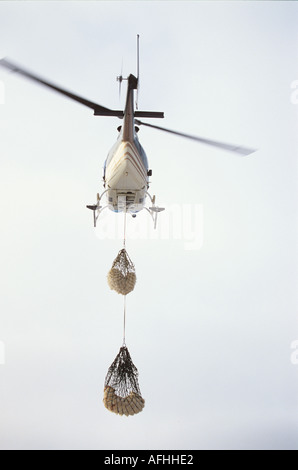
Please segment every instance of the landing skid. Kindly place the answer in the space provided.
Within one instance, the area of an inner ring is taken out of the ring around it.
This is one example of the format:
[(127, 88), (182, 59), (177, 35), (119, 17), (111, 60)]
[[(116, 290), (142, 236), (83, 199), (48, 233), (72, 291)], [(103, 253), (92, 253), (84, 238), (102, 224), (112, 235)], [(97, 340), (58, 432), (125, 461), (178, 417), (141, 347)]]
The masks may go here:
[(97, 204), (91, 205), (86, 205), (87, 208), (93, 211), (93, 217), (94, 227), (96, 227), (98, 218), (102, 211), (108, 207), (108, 205), (102, 206), (100, 204), (102, 197), (108, 190), (105, 190), (100, 196), (98, 192), (97, 195)]
[[(110, 206), (106, 205), (101, 207), (101, 202), (103, 195), (107, 193), (108, 190), (105, 190), (100, 196), (97, 192), (97, 203), (93, 205), (86, 205), (87, 208), (93, 211), (93, 219), (94, 227), (98, 226), (97, 225), (97, 221), (99, 217), (103, 210)], [(144, 206), (143, 208), (149, 213), (152, 218), (154, 225), (154, 229), (156, 229), (157, 223), (157, 217), (159, 212), (160, 212), (166, 209), (162, 208), (155, 205), (155, 196), (152, 197), (148, 192), (145, 192), (146, 196), (148, 196), (151, 202), (151, 206), (148, 208)], [(126, 203), (125, 196), (121, 195), (122, 196), (118, 196), (119, 200), (119, 206), (123, 207), (123, 202), (126, 208)], [(134, 217), (137, 215), (133, 212), (132, 216)]]

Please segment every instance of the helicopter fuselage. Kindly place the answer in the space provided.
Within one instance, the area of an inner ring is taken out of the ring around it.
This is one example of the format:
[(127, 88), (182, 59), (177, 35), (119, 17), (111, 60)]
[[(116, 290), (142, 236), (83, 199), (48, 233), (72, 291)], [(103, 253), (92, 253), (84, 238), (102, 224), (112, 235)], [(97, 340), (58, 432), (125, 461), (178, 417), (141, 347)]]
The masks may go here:
[(128, 78), (128, 85), (125, 109), (123, 119), (123, 125), (119, 129), (119, 135), (117, 141), (111, 149), (104, 164), (104, 185), (106, 189), (107, 205), (112, 211), (119, 212), (126, 210), (127, 212), (134, 213), (139, 212), (144, 206), (146, 197), (146, 193), (149, 186), (148, 173), (148, 160), (145, 152), (139, 141), (137, 134), (138, 128), (136, 128), (134, 120), (134, 90), (137, 85), (137, 80), (132, 74)]
[(123, 140), (121, 133), (116, 143), (112, 148), (109, 153), (105, 163), (104, 174), (104, 181), (107, 192), (107, 197), (108, 207), (112, 210), (116, 212), (124, 210), (123, 203), (125, 197), (126, 204), (125, 206), (127, 211), (132, 213), (139, 212), (144, 206), (147, 190), (149, 186), (148, 175), (148, 162), (146, 154), (138, 140), (137, 136), (132, 140)]

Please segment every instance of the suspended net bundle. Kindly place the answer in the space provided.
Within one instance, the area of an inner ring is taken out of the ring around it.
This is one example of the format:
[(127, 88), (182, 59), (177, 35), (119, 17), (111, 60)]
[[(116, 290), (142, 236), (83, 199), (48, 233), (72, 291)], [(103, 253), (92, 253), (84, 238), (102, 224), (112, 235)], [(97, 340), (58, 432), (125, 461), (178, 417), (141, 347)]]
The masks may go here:
[(138, 370), (132, 361), (128, 350), (126, 346), (122, 346), (114, 361), (109, 368), (108, 372), (105, 379), (104, 394), (103, 403), (108, 410), (120, 415), (125, 415), (127, 416), (136, 414), (142, 411), (146, 401), (142, 398), (138, 382)]
[(134, 289), (136, 281), (135, 267), (128, 255), (124, 247), (118, 254), (113, 263), (112, 267), (109, 272), (107, 277), (108, 283), (110, 288), (120, 294), (125, 295), (129, 293)]

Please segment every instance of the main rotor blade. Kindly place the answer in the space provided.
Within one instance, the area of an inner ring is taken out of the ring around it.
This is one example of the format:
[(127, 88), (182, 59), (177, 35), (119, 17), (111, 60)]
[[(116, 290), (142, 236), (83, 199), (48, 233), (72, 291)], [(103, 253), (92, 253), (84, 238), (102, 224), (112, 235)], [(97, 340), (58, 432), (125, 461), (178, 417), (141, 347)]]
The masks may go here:
[(256, 151), (256, 149), (251, 149), (231, 144), (224, 143), (191, 135), (179, 132), (162, 127), (146, 123), (135, 119), (135, 123), (138, 125), (142, 125), (156, 129), (173, 134), (199, 142), (205, 144), (222, 149), (237, 153), (241, 155), (248, 155)]
[(123, 117), (123, 111), (112, 110), (110, 109), (88, 100), (80, 96), (66, 90), (30, 72), (10, 61), (6, 59), (0, 59), (0, 65), (12, 71), (20, 74), (27, 78), (54, 90), (59, 93), (64, 95), (94, 110), (94, 115), (102, 115)]

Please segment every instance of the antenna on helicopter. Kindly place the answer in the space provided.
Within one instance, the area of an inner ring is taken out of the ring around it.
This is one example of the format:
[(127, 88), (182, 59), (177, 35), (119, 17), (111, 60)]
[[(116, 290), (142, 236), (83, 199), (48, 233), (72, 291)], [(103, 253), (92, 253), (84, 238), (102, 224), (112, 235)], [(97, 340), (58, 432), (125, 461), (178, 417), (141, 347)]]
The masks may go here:
[[(138, 110), (138, 101), (139, 81), (139, 34), (137, 34), (137, 81), (136, 94), (136, 98), (135, 102), (136, 110)], [(121, 73), (120, 75), (116, 77), (116, 79), (119, 83), (119, 99), (121, 95), (121, 88), (123, 79), (124, 80), (128, 80), (128, 78), (123, 77), (122, 71), (123, 69), (123, 59), (122, 62), (121, 69)]]
[(135, 103), (137, 111), (138, 109), (138, 101), (139, 83), (139, 34), (137, 34), (137, 83), (136, 98), (136, 102)]

